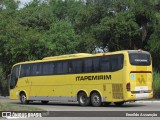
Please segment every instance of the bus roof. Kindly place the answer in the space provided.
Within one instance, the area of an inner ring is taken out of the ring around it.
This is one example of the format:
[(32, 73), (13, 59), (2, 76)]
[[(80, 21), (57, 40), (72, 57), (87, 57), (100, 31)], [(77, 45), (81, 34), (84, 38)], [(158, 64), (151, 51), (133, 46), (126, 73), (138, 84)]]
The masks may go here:
[(56, 56), (46, 57), (41, 60), (50, 60), (63, 58), (78, 57), (81, 57), (79, 56), (84, 57), (92, 56), (92, 54), (86, 53), (79, 53), (75, 54), (71, 54), (65, 55)]
[(71, 54), (65, 55), (56, 56), (46, 57), (41, 60), (28, 61), (22, 62), (17, 63), (12, 66), (14, 66), (20, 64), (37, 63), (40, 62), (55, 61), (59, 60), (72, 59), (80, 58), (91, 57), (102, 56), (114, 54), (118, 54), (122, 53), (133, 52), (131, 51), (135, 52), (134, 51), (136, 52), (141, 51), (145, 52), (142, 50), (123, 50), (121, 51), (110, 52), (104, 53), (98, 53), (94, 54), (84, 53)]

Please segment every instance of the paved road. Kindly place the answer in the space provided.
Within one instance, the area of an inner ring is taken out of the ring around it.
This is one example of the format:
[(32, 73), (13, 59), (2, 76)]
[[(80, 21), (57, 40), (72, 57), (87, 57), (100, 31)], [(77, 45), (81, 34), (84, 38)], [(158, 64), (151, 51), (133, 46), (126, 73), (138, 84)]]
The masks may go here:
[(49, 103), (45, 105), (41, 104), (42, 103), (38, 101), (28, 104), (30, 105), (21, 105), (19, 101), (15, 100), (10, 100), (7, 98), (2, 98), (4, 99), (0, 99), (0, 102), (4, 102), (13, 103), (17, 104), (21, 106), (31, 106), (41, 108), (48, 111), (160, 111), (160, 101), (142, 101), (127, 103), (120, 107), (118, 107), (113, 104), (109, 105), (110, 106), (93, 107), (92, 106), (84, 107), (79, 106), (78, 103), (70, 103), (54, 102), (49, 102)]
[[(28, 105), (21, 105), (19, 101), (12, 101), (8, 99), (3, 99), (5, 98), (1, 99), (0, 98), (0, 102), (14, 103), (19, 105), (22, 106), (31, 106), (41, 108), (48, 111), (119, 111), (124, 111), (133, 113), (137, 111), (160, 111), (160, 101), (144, 101), (131, 103), (127, 103), (120, 107), (118, 107), (112, 104), (110, 106), (94, 107), (90, 106), (86, 107), (82, 107), (80, 106), (76, 103), (66, 103), (54, 102), (50, 102), (46, 105), (44, 105), (37, 101), (38, 102), (34, 102)], [(125, 118), (117, 117), (113, 117), (118, 120), (122, 120)], [(101, 117), (97, 119), (93, 118), (92, 120), (104, 119), (105, 120), (105, 118)], [(80, 118), (74, 117), (71, 119), (77, 120)], [(58, 117), (57, 119), (61, 120), (61, 119), (63, 120), (64, 118), (61, 118)], [(70, 120), (70, 118), (66, 118), (64, 119), (69, 120)], [(133, 120), (134, 120), (138, 119), (134, 117)], [(147, 118), (146, 117), (145, 120), (150, 120)], [(144, 118), (145, 117), (141, 118), (140, 119), (145, 119)], [(131, 119), (132, 119), (132, 117), (128, 117)], [(158, 118), (153, 118), (156, 119), (158, 120)], [(87, 120), (86, 118), (85, 120)], [(81, 118), (82, 120), (82, 117)]]
[[(160, 111), (160, 102), (139, 102), (131, 103), (127, 103), (124, 105), (120, 107), (118, 107), (113, 104), (109, 105), (110, 106), (94, 107), (90, 106), (86, 107), (82, 107), (80, 106), (76, 103), (59, 103), (51, 102), (46, 105), (42, 105), (42, 104), (38, 102), (35, 102), (29, 105), (30, 106), (38, 107), (44, 109), (48, 111)], [(18, 104), (20, 103), (15, 103)]]

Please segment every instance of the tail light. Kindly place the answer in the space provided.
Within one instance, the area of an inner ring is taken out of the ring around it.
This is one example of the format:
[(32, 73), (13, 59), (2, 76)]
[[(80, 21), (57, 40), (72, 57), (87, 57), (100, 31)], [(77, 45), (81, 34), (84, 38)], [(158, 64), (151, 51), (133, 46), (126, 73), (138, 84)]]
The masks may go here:
[(126, 88), (128, 92), (129, 91), (131, 90), (131, 87), (130, 82), (126, 84)]

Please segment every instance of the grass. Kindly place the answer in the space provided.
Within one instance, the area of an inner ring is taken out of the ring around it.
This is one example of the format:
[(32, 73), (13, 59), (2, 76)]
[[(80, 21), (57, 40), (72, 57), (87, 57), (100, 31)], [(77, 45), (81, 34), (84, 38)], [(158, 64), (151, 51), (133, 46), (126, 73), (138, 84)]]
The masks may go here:
[(154, 98), (160, 98), (160, 73), (156, 72), (154, 72), (153, 75), (153, 86), (154, 94)]
[(15, 104), (7, 103), (0, 103), (0, 111), (45, 111), (45, 110), (38, 108), (28, 106), (24, 106)]

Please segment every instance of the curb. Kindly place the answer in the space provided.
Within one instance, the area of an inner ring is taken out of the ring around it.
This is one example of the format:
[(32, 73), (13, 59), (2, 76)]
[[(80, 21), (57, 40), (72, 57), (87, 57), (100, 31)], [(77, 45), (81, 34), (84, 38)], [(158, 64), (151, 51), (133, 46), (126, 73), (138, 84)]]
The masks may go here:
[(0, 96), (0, 98), (9, 98), (9, 96)]
[(158, 100), (154, 100), (156, 101), (134, 101), (137, 103), (160, 103), (160, 101)]

